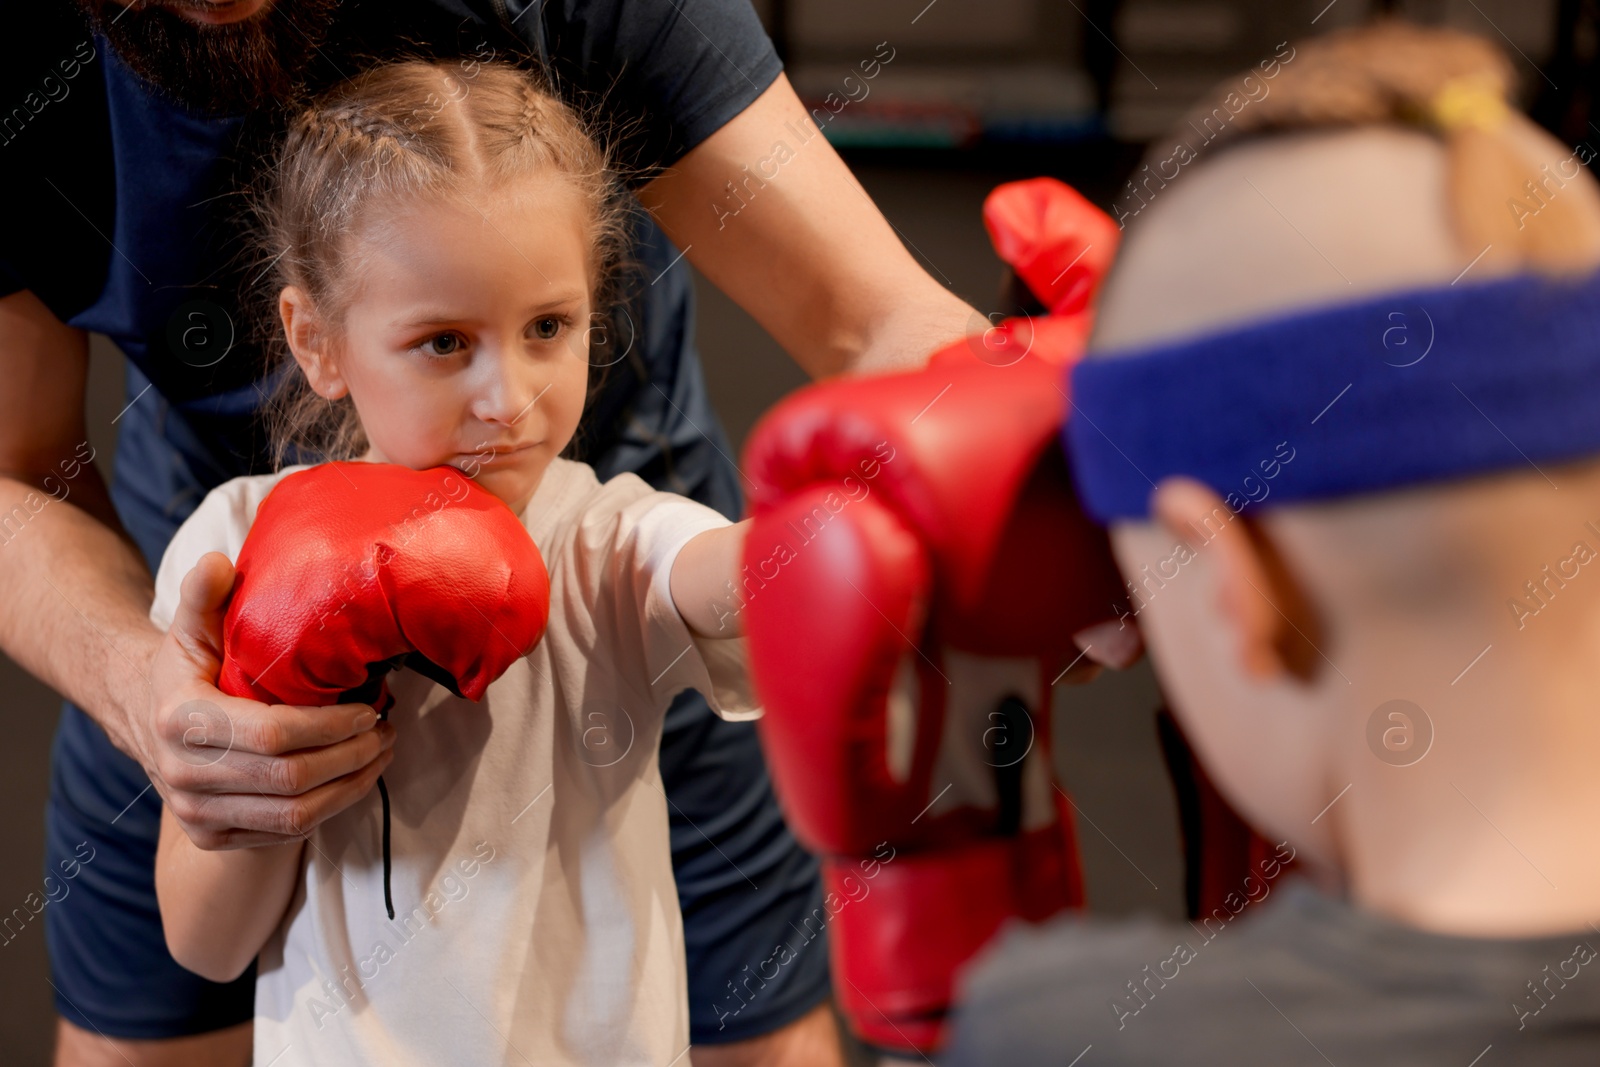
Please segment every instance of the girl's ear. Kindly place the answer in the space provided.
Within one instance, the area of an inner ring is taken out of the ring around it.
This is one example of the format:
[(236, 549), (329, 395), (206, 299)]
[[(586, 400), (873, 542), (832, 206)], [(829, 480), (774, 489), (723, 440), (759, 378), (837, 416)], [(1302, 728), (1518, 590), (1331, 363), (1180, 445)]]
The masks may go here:
[(1212, 558), (1219, 582), (1219, 614), (1238, 636), (1240, 665), (1247, 674), (1265, 681), (1284, 676), (1310, 683), (1320, 665), (1321, 626), (1307, 596), (1265, 531), (1251, 518), (1236, 514), (1211, 487), (1184, 477), (1170, 477), (1159, 485), (1152, 499), (1152, 513), (1170, 535)]
[(328, 335), (308, 294), (294, 286), (286, 286), (280, 294), (279, 311), (288, 344), (293, 355), (314, 391), (331, 401), (348, 394), (348, 386), (340, 374), (328, 346)]

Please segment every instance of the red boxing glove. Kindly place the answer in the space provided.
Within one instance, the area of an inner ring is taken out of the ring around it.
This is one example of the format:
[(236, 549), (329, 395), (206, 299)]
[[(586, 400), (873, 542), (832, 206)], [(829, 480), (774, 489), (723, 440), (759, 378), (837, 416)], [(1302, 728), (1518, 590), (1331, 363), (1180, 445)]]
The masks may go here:
[(337, 461), (284, 476), (261, 503), (235, 566), (238, 574), (224, 624), (224, 656), (218, 687), (227, 693), (264, 702), (316, 706), (359, 700), (386, 711), (390, 702), (383, 676), (398, 666), (409, 666), (469, 700), (480, 700), (491, 682), (538, 643), (549, 617), (549, 580), (541, 555), (521, 521), (506, 504), (449, 466), (417, 471), (391, 464)]
[(1112, 263), (1120, 238), (1120, 227), (1068, 185), (1052, 178), (1043, 177), (1000, 185), (986, 197), (983, 208), (984, 224), (998, 256), (1014, 271), (1052, 316), (1063, 317), (1085, 315), (1090, 311), (1100, 283)]
[[(1080, 310), (1081, 326), (1053, 331), (1048, 317), (1023, 332), (1014, 320), (937, 352), (919, 372), (828, 381), (795, 393), (762, 419), (746, 449), (745, 468), (754, 484), (742, 590), (752, 673), (766, 710), (760, 733), (780, 797), (795, 833), (823, 857), (837, 996), (854, 1029), (877, 1046), (926, 1054), (937, 1049), (956, 974), (1009, 917), (1040, 920), (1083, 901), (1071, 804), (1055, 782), (1048, 741), (1051, 686), (1080, 656), (1073, 634), (1114, 618), (1122, 590), (1104, 533), (1081, 514), (1057, 440), (1068, 407), (1063, 367), (1080, 353), (1088, 312)], [(1070, 191), (1084, 224), (1113, 250), (1117, 231), (1107, 218)]]
[(1047, 358), (1076, 358), (1086, 343), (1091, 326), (1094, 298), (1119, 246), (1121, 231), (1113, 221), (1066, 184), (1050, 177), (1001, 184), (988, 195), (983, 206), (984, 223), (996, 251), (1047, 313), (1044, 317), (1013, 317), (985, 334), (985, 347), (995, 353), (1036, 350)]

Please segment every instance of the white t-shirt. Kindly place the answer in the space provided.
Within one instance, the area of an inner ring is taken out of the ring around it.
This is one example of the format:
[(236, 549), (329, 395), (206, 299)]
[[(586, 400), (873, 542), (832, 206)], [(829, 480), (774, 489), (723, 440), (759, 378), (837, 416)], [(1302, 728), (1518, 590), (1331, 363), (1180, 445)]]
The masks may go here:
[[(545, 635), (473, 704), (408, 669), (390, 675), (396, 756), (384, 776), (392, 800), (393, 922), (384, 912), (379, 797), (376, 791), (311, 832), (290, 910), (259, 956), (254, 1037), (256, 1064), (471, 1065), (526, 1064), (682, 1065), (688, 1042), (687, 984), (682, 931), (657, 754), (664, 713), (676, 693), (694, 687), (724, 719), (752, 719), (761, 713), (749, 687), (743, 640), (692, 636), (670, 597), (669, 574), (678, 550), (694, 535), (729, 523), (704, 505), (652, 489), (636, 475), (622, 474), (601, 485), (589, 465), (556, 459), (521, 517), (545, 560), (551, 583), (551, 614)], [(206, 550), (236, 559), (257, 506), (287, 469), (277, 474), (234, 479), (212, 491), (175, 536), (161, 561), (151, 618), (169, 627), (183, 578)]]

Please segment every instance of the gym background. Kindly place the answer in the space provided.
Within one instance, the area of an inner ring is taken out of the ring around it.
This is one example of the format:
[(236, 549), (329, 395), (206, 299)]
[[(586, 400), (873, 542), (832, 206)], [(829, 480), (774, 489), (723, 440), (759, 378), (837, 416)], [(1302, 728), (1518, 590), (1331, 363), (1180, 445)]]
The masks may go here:
[[(1555, 135), (1592, 160), (1600, 143), (1593, 105), (1600, 86), (1600, 0), (1231, 0), (754, 0), (801, 96), (911, 251), (931, 274), (981, 310), (1005, 313), (1001, 268), (979, 218), (982, 199), (999, 182), (1040, 175), (1060, 177), (1120, 218), (1145, 201), (1127, 182), (1145, 149), (1216, 81), (1278, 55), (1279, 43), (1353, 24), (1384, 11), (1480, 33), (1503, 46), (1522, 75), (1522, 102)], [(1145, 663), (1082, 689), (1058, 689), (1055, 712), (1057, 762), (1077, 804), (1091, 909), (1106, 914), (1149, 912), (1180, 919), (1183, 889), (1176, 810), (1154, 731), (1159, 694), (1149, 666)], [(0, 1062), (18, 1067), (48, 1062), (54, 1024), (42, 920), (24, 902), (42, 891), (43, 818), (50, 742), (61, 698), (0, 655), (0, 1029)], [(749, 317), (697, 275), (699, 346), (714, 403), (737, 447), (763, 410), (807, 379)], [(124, 404), (122, 357), (104, 338), (93, 339), (87, 416), (96, 460), (109, 483), (118, 415)], [(742, 204), (736, 196), (707, 209), (735, 214)], [(0, 552), (13, 533), (0, 515)]]

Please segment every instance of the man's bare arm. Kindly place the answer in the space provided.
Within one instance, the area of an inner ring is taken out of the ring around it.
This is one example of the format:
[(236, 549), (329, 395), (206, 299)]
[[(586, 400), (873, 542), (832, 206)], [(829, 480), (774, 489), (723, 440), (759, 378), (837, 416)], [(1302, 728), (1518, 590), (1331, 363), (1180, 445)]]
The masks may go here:
[(917, 366), (938, 346), (990, 326), (974, 308), (944, 288), (919, 265), (817, 127), (782, 74), (756, 101), (641, 191), (641, 200), (691, 262), (755, 318), (812, 377)]
[(153, 591), (147, 567), (118, 522), (103, 480), (91, 457), (83, 411), (88, 363), (87, 336), (62, 324), (29, 292), (0, 299), (0, 349), (4, 352), (9, 379), (0, 391), (0, 598), (15, 608), (0, 614), (0, 644), (20, 665), (82, 707), (92, 710), (120, 749), (133, 750), (128, 713), (148, 704), (147, 668), (163, 636), (146, 618)]
[[(9, 375), (0, 384), (0, 603), (0, 647), (18, 663), (91, 714), (120, 749), (138, 761), (190, 836), (206, 848), (276, 843), (298, 835), (366, 794), (376, 777), (376, 762), (390, 729), (362, 704), (313, 709), (270, 706), (223, 695), (214, 685), (220, 660), (222, 617), (234, 574), (225, 556), (203, 557), (194, 589), (165, 635), (147, 618), (154, 591), (147, 567), (116, 519), (103, 479), (89, 461), (83, 405), (88, 362), (86, 335), (63, 324), (28, 291), (0, 297), (0, 348)], [(199, 735), (187, 709), (217, 708)]]

